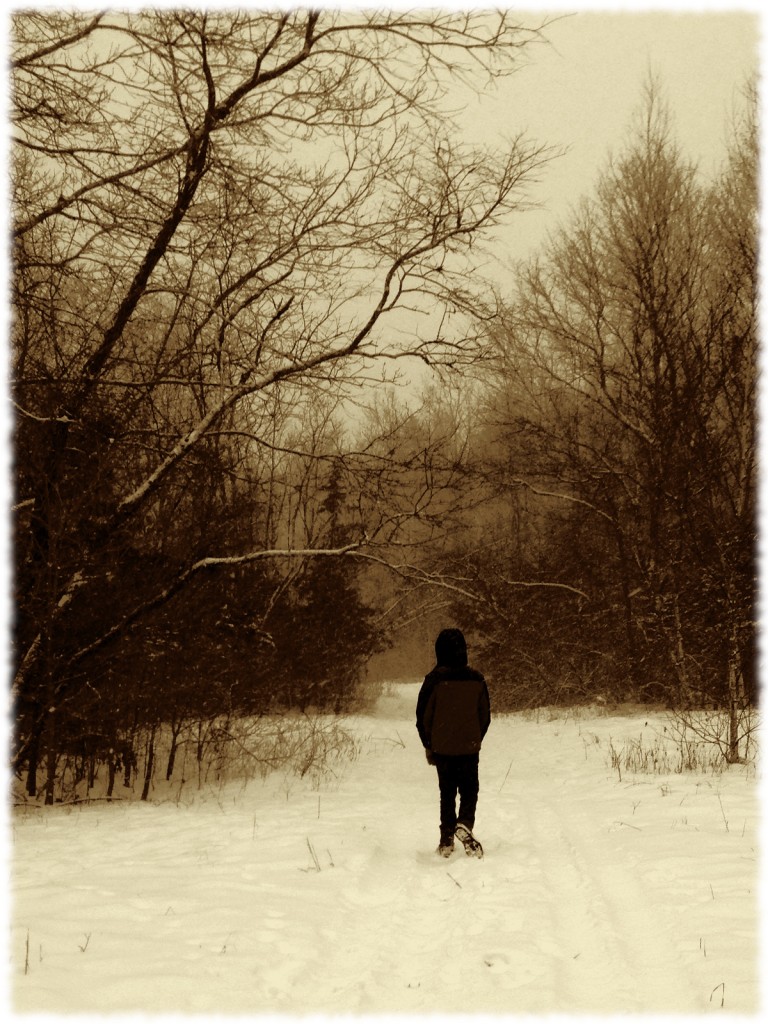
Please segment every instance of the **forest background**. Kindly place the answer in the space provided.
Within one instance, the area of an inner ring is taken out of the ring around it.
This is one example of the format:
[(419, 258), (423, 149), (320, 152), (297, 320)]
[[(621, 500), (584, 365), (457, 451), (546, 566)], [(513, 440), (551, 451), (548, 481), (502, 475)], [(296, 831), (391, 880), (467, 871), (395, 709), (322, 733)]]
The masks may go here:
[(86, 13), (32, 9), (12, 16), (10, 368), (13, 413), (13, 770), (27, 799), (64, 799), (99, 763), (128, 780), (140, 763), (149, 785), (158, 731), (170, 733), (169, 778), (177, 742), (216, 743), (232, 737), (231, 722), (266, 715), (357, 710), (385, 678), (418, 676), (439, 625), (460, 622), (489, 681), (496, 710), (591, 702), (643, 702), (721, 710), (726, 756), (737, 761), (756, 706), (758, 92), (748, 65), (723, 134), (723, 160), (705, 173), (678, 143), (662, 80), (649, 67), (627, 128), (590, 188), (547, 239), (516, 260), (509, 227), (528, 214), (562, 147), (509, 121), (491, 144), (462, 129), (455, 88), (487, 96), (540, 53), (558, 15), (242, 10)]

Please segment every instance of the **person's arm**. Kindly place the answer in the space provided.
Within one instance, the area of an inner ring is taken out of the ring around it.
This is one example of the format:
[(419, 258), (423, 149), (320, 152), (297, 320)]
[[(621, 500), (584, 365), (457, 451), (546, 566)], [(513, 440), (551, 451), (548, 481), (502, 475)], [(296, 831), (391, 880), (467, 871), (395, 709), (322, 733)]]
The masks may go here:
[(422, 685), (417, 699), (416, 714), (416, 726), (422, 743), (425, 749), (430, 753), (431, 741), (431, 722), (427, 720), (426, 712), (429, 701), (437, 681), (428, 675), (425, 679)]
[(483, 678), (483, 683), (480, 691), (478, 705), (478, 712), (481, 734), (481, 738), (484, 738), (490, 724), (491, 717), (490, 698), (487, 684)]

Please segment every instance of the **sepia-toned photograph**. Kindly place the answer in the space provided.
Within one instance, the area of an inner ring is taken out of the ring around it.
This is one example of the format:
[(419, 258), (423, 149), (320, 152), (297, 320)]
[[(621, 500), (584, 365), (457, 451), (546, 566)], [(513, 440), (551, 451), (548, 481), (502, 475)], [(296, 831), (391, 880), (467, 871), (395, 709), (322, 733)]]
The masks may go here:
[(754, 1017), (767, 1010), (761, 979), (761, 837), (758, 424), (762, 14), (758, 7), (528, 3), (513, 8), (232, 3), (93, 6), (28, 3), (6, 13), (5, 557), (7, 950), (4, 1019), (407, 1017)]

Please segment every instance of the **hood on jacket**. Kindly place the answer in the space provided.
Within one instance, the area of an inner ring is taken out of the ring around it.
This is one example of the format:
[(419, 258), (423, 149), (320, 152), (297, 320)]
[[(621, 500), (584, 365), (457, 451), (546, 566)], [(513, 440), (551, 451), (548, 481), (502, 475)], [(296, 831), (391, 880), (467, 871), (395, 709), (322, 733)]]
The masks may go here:
[(449, 628), (441, 631), (435, 642), (435, 652), (438, 665), (454, 668), (463, 668), (467, 666), (468, 658), (466, 642), (462, 632), (455, 628)]

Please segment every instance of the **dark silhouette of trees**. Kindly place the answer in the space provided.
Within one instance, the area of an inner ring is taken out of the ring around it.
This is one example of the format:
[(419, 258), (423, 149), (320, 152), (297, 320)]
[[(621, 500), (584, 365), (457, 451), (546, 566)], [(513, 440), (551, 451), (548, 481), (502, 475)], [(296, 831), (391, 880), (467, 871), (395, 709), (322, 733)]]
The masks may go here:
[(487, 591), (462, 610), (480, 632), (479, 641), (513, 704), (583, 696), (665, 700), (677, 707), (711, 705), (732, 711), (730, 757), (738, 757), (738, 712), (755, 700), (755, 506), (757, 137), (752, 103), (732, 136), (728, 163), (718, 181), (706, 184), (676, 149), (656, 87), (651, 85), (631, 144), (600, 179), (595, 195), (521, 275), (518, 297), (499, 340), (500, 369), (490, 401), (488, 475), (495, 479), (505, 510), (487, 536), (482, 554), (465, 554)]
[[(518, 137), (501, 152), (474, 152), (456, 142), (440, 100), (451, 79), (476, 84), (513, 71), (524, 48), (540, 32), (502, 14), (204, 11), (82, 12), (20, 11), (12, 19), (12, 394), (15, 410), (15, 500), (14, 768), (26, 768), (30, 793), (47, 757), (48, 796), (66, 734), (102, 731), (107, 745), (166, 714), (198, 713), (214, 704), (261, 705), (278, 659), (271, 634), (279, 610), (338, 595), (342, 604), (356, 600), (355, 571), (322, 568), (366, 546), (366, 525), (358, 518), (347, 540), (322, 545), (303, 513), (324, 514), (307, 490), (306, 460), (343, 455), (335, 445), (320, 451), (309, 412), (345, 401), (353, 384), (409, 357), (436, 366), (466, 366), (481, 358), (497, 301), (474, 268), (482, 235), (521, 203), (527, 179), (547, 154)], [(400, 310), (421, 318), (418, 331), (403, 332)]]

